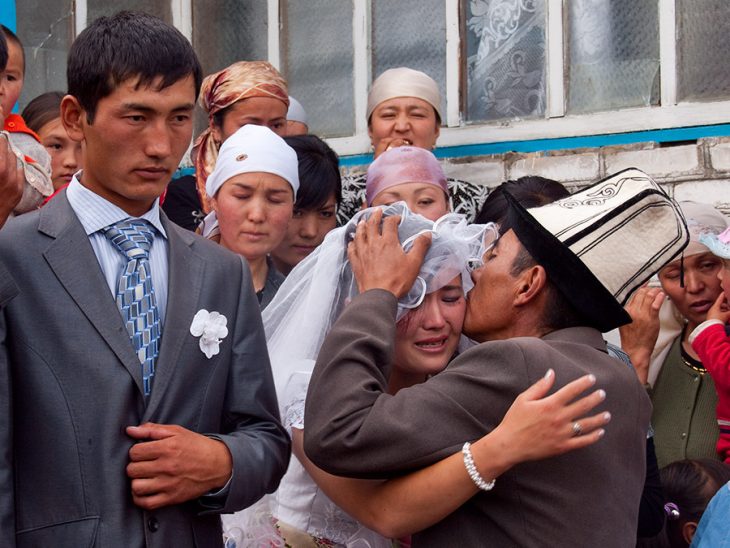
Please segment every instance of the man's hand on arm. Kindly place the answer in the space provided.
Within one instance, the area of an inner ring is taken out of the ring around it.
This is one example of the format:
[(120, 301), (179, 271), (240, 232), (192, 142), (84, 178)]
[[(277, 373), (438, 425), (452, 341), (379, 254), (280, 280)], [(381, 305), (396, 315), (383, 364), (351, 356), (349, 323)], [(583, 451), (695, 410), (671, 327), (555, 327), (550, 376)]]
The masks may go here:
[(129, 451), (130, 461), (126, 471), (132, 482), (133, 503), (147, 510), (180, 503), (197, 498), (225, 486), (232, 474), (232, 457), (226, 445), (222, 442), (188, 430), (180, 426), (146, 423), (138, 427), (132, 426), (127, 428), (127, 435), (139, 441)]
[(399, 215), (382, 219), (382, 210), (377, 209), (370, 218), (358, 224), (354, 239), (348, 246), (348, 258), (361, 293), (371, 289), (385, 289), (399, 298), (406, 294), (411, 288), (418, 274), (431, 241), (430, 234), (417, 237), (408, 253), (404, 251), (398, 237)]

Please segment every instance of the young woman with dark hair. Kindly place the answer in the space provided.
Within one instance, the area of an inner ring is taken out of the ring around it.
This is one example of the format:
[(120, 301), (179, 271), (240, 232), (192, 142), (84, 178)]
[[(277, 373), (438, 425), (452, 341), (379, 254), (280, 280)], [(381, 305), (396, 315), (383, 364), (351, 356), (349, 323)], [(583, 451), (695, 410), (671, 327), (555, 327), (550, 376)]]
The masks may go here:
[(61, 102), (65, 94), (59, 91), (52, 91), (40, 95), (32, 100), (22, 112), (22, 116), (29, 128), (36, 132), (51, 158), (51, 177), (55, 191), (69, 184), (73, 176), (81, 167), (82, 144), (71, 140), (61, 122), (60, 108)]
[(328, 232), (336, 227), (336, 209), (341, 199), (341, 178), (338, 165), (339, 161), (335, 152), (321, 139), (313, 135), (298, 136), (286, 137), (285, 140), (297, 153), (300, 184), (292, 218), (289, 223), (285, 239), (271, 253), (274, 264), (279, 271), (286, 275), (302, 260), (321, 244)]

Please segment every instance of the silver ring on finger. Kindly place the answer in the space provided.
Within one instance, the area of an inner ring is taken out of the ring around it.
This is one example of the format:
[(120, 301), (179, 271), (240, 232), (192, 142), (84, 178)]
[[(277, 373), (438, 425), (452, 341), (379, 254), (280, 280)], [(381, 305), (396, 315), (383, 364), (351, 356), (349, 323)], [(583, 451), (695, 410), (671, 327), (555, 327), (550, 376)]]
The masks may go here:
[(578, 421), (574, 421), (572, 425), (572, 430), (573, 436), (578, 436), (582, 435), (583, 431), (583, 429), (581, 425)]

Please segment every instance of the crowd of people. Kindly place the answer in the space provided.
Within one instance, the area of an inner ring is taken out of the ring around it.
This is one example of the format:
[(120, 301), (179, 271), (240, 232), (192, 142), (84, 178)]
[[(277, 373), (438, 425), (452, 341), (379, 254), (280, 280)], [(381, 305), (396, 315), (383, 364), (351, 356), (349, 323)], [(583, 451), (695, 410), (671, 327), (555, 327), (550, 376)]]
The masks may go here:
[[(197, 546), (254, 547), (507, 546), (715, 546), (728, 539), (730, 484), (730, 233), (727, 219), (710, 204), (676, 202), (640, 169), (623, 170), (572, 194), (558, 182), (533, 175), (488, 188), (447, 178), (434, 152), (441, 127), (441, 94), (433, 78), (405, 66), (385, 71), (374, 80), (368, 97), (367, 124), (375, 157), (365, 172), (342, 176), (337, 155), (322, 139), (310, 133), (305, 108), (289, 94), (286, 79), (267, 61), (241, 61), (205, 77), (192, 45), (175, 27), (144, 13), (124, 12), (95, 20), (77, 36), (68, 55), (67, 90), (46, 92), (12, 115), (27, 70), (34, 70), (17, 36), (5, 26), (0, 34), (0, 119), (0, 383), (0, 546)], [(192, 139), (196, 102), (208, 116), (208, 127)], [(193, 173), (180, 176), (179, 164), (192, 142)]]

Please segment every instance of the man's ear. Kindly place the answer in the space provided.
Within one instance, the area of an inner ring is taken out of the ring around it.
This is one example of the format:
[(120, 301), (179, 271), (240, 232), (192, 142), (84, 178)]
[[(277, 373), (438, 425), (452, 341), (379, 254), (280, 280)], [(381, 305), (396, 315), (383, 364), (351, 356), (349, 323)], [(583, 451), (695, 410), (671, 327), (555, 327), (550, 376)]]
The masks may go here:
[(81, 106), (76, 97), (71, 95), (67, 95), (62, 99), (60, 108), (61, 112), (61, 121), (67, 133), (71, 139), (77, 142), (84, 142), (84, 135), (83, 126), (86, 121), (86, 112)]
[(522, 306), (528, 304), (541, 295), (547, 283), (547, 278), (545, 270), (541, 265), (533, 265), (520, 273), (517, 279), (517, 290), (514, 302), (515, 306)]
[(690, 545), (696, 532), (698, 523), (693, 521), (689, 521), (684, 523), (682, 527), (682, 535), (686, 543)]

